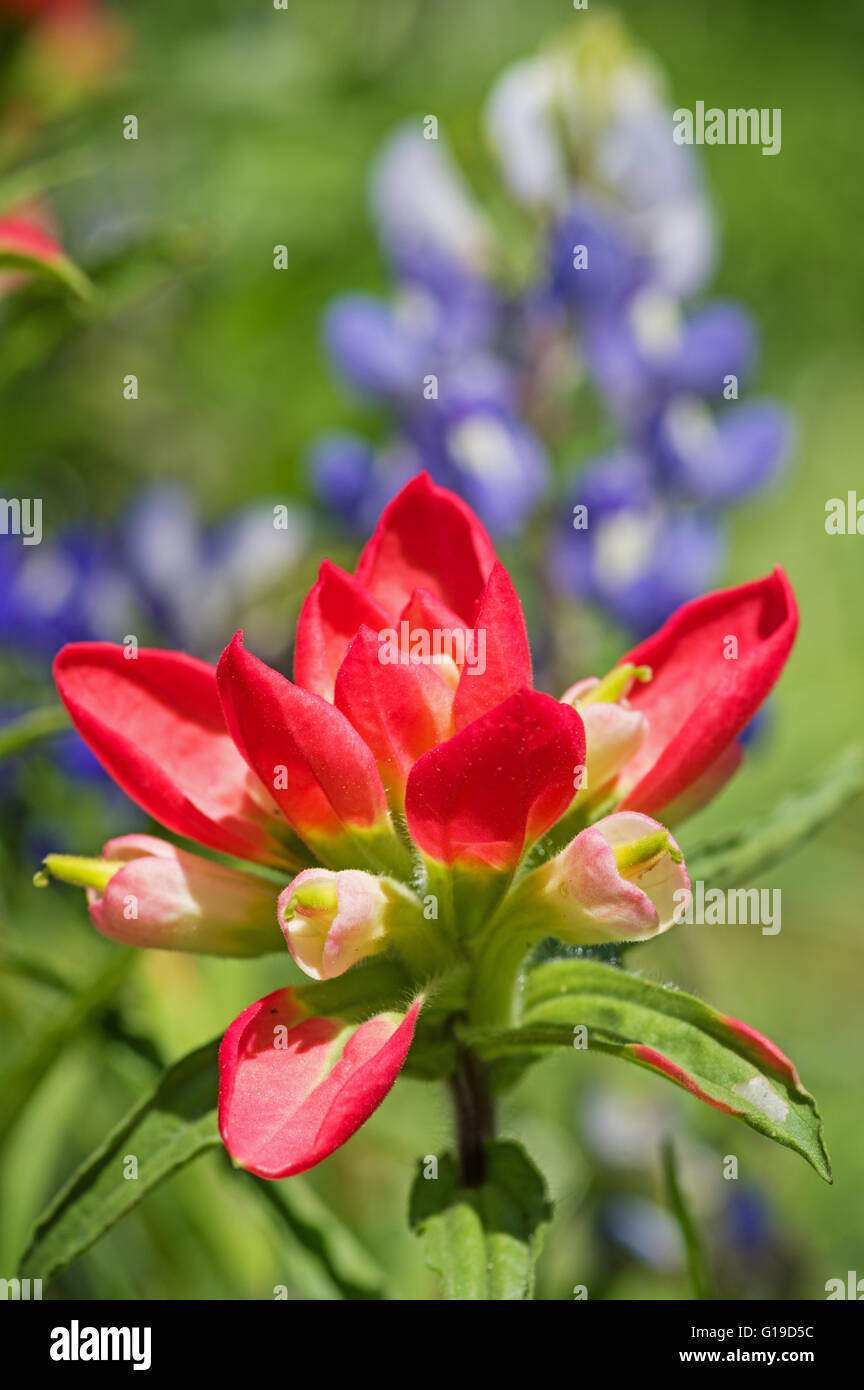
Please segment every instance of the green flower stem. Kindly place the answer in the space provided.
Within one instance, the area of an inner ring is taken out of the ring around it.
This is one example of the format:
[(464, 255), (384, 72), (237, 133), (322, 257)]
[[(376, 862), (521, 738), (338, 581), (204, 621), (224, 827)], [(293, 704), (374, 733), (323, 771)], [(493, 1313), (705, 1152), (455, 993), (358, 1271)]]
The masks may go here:
[(508, 912), (506, 918), (492, 921), (475, 945), (475, 961), (469, 1014), (471, 1023), (478, 1026), (511, 1026), (514, 1022), (516, 987), (527, 954), (542, 939), (552, 933), (552, 922), (535, 904), (533, 911)]

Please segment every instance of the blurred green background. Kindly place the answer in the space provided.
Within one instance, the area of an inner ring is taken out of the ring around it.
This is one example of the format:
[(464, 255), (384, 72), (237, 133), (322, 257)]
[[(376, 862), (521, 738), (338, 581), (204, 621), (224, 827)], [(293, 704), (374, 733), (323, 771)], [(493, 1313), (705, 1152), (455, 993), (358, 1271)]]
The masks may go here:
[[(296, 0), (282, 13), (263, 0), (186, 0), (186, 4), (123, 4), (126, 50), (83, 101), (57, 104), (29, 152), (77, 172), (50, 192), (65, 244), (98, 284), (96, 301), (80, 308), (36, 285), (9, 304), (0, 335), (0, 460), (3, 496), (43, 496), (46, 531), (73, 517), (110, 521), (135, 489), (155, 477), (184, 480), (213, 519), (260, 493), (285, 501), (308, 494), (302, 453), (317, 431), (369, 418), (334, 381), (319, 346), (319, 316), (329, 297), (346, 288), (384, 289), (387, 279), (366, 210), (366, 172), (381, 139), (401, 117), (432, 112), (484, 191), (480, 104), (499, 69), (579, 17), (565, 0)], [(800, 599), (802, 633), (774, 701), (770, 736), (719, 800), (682, 833), (681, 844), (769, 808), (787, 786), (814, 775), (861, 732), (864, 538), (825, 535), (825, 501), (864, 484), (860, 445), (864, 427), (864, 194), (859, 176), (861, 9), (853, 0), (832, 6), (829, 18), (779, 0), (713, 6), (685, 0), (624, 0), (615, 7), (668, 73), (673, 104), (782, 107), (783, 154), (768, 160), (753, 149), (706, 148), (702, 155), (724, 236), (716, 289), (744, 301), (763, 334), (759, 385), (794, 412), (800, 439), (783, 486), (734, 513), (730, 583), (785, 565)], [(783, 932), (764, 938), (756, 927), (685, 928), (631, 953), (630, 966), (699, 994), (769, 1035), (792, 1057), (822, 1110), (836, 1181), (829, 1189), (798, 1158), (640, 1071), (579, 1053), (544, 1063), (505, 1102), (502, 1132), (520, 1138), (547, 1175), (558, 1212), (539, 1271), (539, 1296), (566, 1300), (577, 1283), (609, 1298), (688, 1298), (686, 1272), (630, 1260), (603, 1264), (590, 1217), (600, 1184), (657, 1198), (660, 1150), (601, 1179), (584, 1138), (586, 1103), (602, 1092), (664, 1116), (681, 1144), (683, 1177), (709, 1242), (719, 1233), (717, 1176), (728, 1153), (771, 1215), (786, 1272), (749, 1283), (737, 1266), (724, 1287), (733, 1296), (823, 1298), (826, 1279), (864, 1268), (864, 1144), (861, 1137), (863, 813), (860, 803), (761, 882), (783, 892)], [(300, 1299), (338, 1295), (249, 1181), (212, 1154), (159, 1190), (53, 1284), (52, 1296), (139, 1298), (268, 1298), (279, 1283)], [(69, 1040), (41, 1080), (2, 1151), (0, 1273), (11, 1275), (30, 1226), (51, 1195), (157, 1074), (146, 1053), (110, 1040), (111, 1019)], [(447, 1148), (450, 1124), (443, 1090), (404, 1081), (350, 1144), (309, 1177), (387, 1271), (391, 1298), (435, 1297), (435, 1283), (403, 1218), (417, 1158)], [(149, 1040), (165, 1062), (215, 1035), (252, 999), (293, 977), (287, 962), (225, 963), (155, 954), (138, 958), (117, 1004), (124, 1027)], [(86, 979), (110, 957), (73, 892), (29, 886), (34, 868), (4, 849), (1, 940), (73, 980)], [(63, 991), (4, 967), (0, 982), (3, 1065), (14, 1069), (62, 1014)], [(31, 794), (57, 822), (80, 826), (81, 852), (95, 852), (100, 834), (130, 828), (121, 808), (106, 812), (88, 792), (71, 801), (46, 766), (34, 768)], [(140, 116), (138, 143), (120, 138), (125, 113)], [(141, 399), (124, 402), (120, 379), (135, 372)], [(290, 269), (273, 273), (273, 245), (288, 245)]]

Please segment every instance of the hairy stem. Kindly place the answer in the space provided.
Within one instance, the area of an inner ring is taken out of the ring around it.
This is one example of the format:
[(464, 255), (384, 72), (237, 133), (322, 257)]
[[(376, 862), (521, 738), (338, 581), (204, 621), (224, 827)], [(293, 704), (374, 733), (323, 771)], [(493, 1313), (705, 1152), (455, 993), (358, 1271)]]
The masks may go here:
[(518, 982), (527, 955), (542, 938), (551, 934), (553, 925), (551, 919), (539, 917), (537, 911), (522, 913), (516, 901), (506, 920), (493, 920), (476, 945), (470, 1009), (470, 1021), (476, 1025), (507, 1027), (513, 1025)]

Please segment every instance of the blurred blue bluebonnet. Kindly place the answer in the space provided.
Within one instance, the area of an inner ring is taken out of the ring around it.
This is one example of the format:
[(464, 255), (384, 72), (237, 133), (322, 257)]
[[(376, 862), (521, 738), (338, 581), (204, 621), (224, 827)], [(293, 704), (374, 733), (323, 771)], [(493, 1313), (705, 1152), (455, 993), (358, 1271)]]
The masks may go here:
[(768, 1200), (756, 1186), (736, 1184), (734, 1190), (729, 1193), (724, 1205), (723, 1220), (720, 1225), (725, 1243), (733, 1247), (745, 1258), (761, 1255), (776, 1243), (776, 1225)]
[(595, 1213), (595, 1233), (602, 1246), (610, 1246), (613, 1251), (622, 1253), (636, 1262), (665, 1273), (677, 1273), (685, 1266), (685, 1251), (680, 1231), (671, 1215), (656, 1203), (636, 1194), (622, 1193), (601, 1203)]
[(696, 398), (676, 397), (664, 406), (653, 419), (648, 431), (649, 447), (670, 490), (703, 502), (720, 505), (743, 499), (771, 482), (781, 470), (788, 453), (792, 432), (787, 413), (775, 404), (766, 400), (732, 404), (719, 415), (714, 415)]
[[(153, 486), (134, 498), (118, 526), (112, 530), (69, 526), (28, 548), (15, 536), (0, 536), (0, 648), (13, 652), (31, 689), (44, 684), (46, 701), (53, 698), (49, 666), (58, 649), (67, 641), (104, 640), (120, 642), (132, 634), (140, 641), (180, 647), (204, 658), (215, 659), (242, 618), (251, 627), (258, 649), (276, 656), (286, 647), (287, 630), (265, 602), (257, 612), (255, 598), (267, 595), (297, 567), (310, 527), (300, 508), (280, 504), (279, 526), (275, 526), (274, 507), (264, 502), (248, 506), (219, 524), (204, 526), (187, 492), (172, 485)], [(110, 782), (76, 733), (58, 734), (47, 746), (57, 766), (76, 780)], [(25, 711), (16, 699), (0, 709), (0, 723), (7, 723)], [(14, 764), (1, 785), (6, 794), (14, 787)]]
[[(663, 285), (647, 254), (603, 213), (580, 198), (567, 210), (550, 236), (549, 285), (569, 312), (589, 377), (603, 398), (622, 445), (578, 470), (574, 500), (588, 506), (588, 526), (576, 531), (563, 520), (551, 552), (550, 577), (563, 591), (595, 601), (638, 635), (650, 631), (678, 605), (717, 584), (724, 554), (721, 508), (744, 498), (775, 479), (788, 455), (791, 431), (785, 412), (769, 401), (737, 402), (738, 392), (752, 370), (756, 348), (754, 325), (744, 310), (728, 301), (709, 302), (690, 314)], [(576, 248), (584, 247), (585, 268), (577, 268)], [(604, 491), (597, 479), (609, 468), (609, 488)]]
[[(309, 532), (309, 522), (299, 506), (280, 504), (280, 526), (275, 525), (274, 506), (264, 502), (249, 504), (223, 521), (205, 527), (189, 494), (177, 486), (166, 484), (149, 488), (132, 501), (117, 532), (118, 556), (132, 584), (145, 621), (160, 640), (214, 661), (224, 646), (226, 636), (243, 617), (248, 621), (253, 602), (286, 578), (301, 558)], [(285, 633), (261, 630), (257, 634), (258, 648), (274, 656), (285, 646)]]
[(568, 308), (590, 312), (622, 313), (629, 297), (649, 281), (650, 265), (648, 257), (631, 241), (611, 210), (585, 195), (577, 195), (552, 229), (549, 248), (549, 277), (552, 290)]
[[(591, 524), (586, 532), (562, 526), (551, 539), (549, 570), (563, 590), (595, 603), (638, 636), (650, 633), (679, 605), (709, 587), (723, 560), (724, 548), (721, 523), (704, 508), (685, 507), (660, 492), (650, 460), (638, 451), (618, 450), (600, 458), (582, 471), (573, 493), (571, 509), (586, 505)], [(587, 536), (590, 544), (579, 544)]]
[(755, 331), (750, 317), (736, 304), (715, 300), (685, 319), (677, 302), (655, 287), (646, 286), (622, 300), (602, 303), (580, 321), (580, 340), (589, 373), (617, 419), (626, 425), (646, 419), (671, 395), (683, 393), (719, 400), (726, 380), (732, 375), (742, 384), (750, 373), (755, 353)]
[[(505, 70), (487, 104), (487, 129), (513, 196), (549, 221), (546, 284), (568, 315), (577, 351), (614, 424), (620, 444), (575, 472), (573, 502), (596, 503), (585, 530), (574, 530), (565, 517), (553, 546), (549, 578), (568, 593), (588, 596), (637, 633), (653, 627), (676, 605), (717, 583), (724, 553), (720, 509), (774, 480), (789, 453), (790, 427), (782, 410), (768, 401), (737, 404), (738, 390), (752, 372), (756, 346), (755, 328), (746, 312), (734, 303), (714, 300), (689, 311), (687, 302), (707, 286), (717, 257), (715, 222), (695, 150), (674, 143), (662, 76), (650, 58), (634, 46), (619, 19), (604, 13), (571, 37)], [(598, 492), (597, 476), (608, 465), (612, 474), (607, 493)], [(632, 462), (622, 468), (622, 451)]]
[[(16, 667), (7, 681), (17, 690), (20, 677), (25, 674), (27, 688), (45, 684), (44, 703), (54, 700), (48, 677), (51, 662), (59, 647), (69, 640), (95, 640), (118, 627), (124, 635), (134, 608), (132, 586), (114, 561), (105, 540), (79, 527), (69, 527), (56, 537), (44, 540), (37, 546), (24, 546), (16, 536), (0, 535), (0, 647), (16, 653)], [(56, 765), (76, 779), (109, 786), (110, 780), (76, 733), (71, 731), (54, 736), (47, 746)], [(4, 800), (14, 795), (22, 762), (26, 753), (0, 763), (0, 795)], [(0, 706), (0, 728), (28, 712), (17, 696)]]
[(440, 483), (461, 493), (498, 535), (516, 534), (543, 494), (548, 473), (545, 450), (522, 413), (522, 364), (508, 351), (514, 318), (523, 312), (495, 288), (489, 274), (492, 236), (441, 141), (426, 140), (414, 126), (398, 129), (379, 155), (371, 179), (372, 210), (389, 260), (395, 288), (387, 300), (359, 293), (340, 296), (328, 307), (323, 326), (324, 343), (333, 366), (350, 387), (388, 409), (396, 433), (381, 449), (355, 435), (335, 434), (313, 442), (308, 464), (320, 496), (341, 518), (360, 532), (408, 477), (424, 468)]
[(501, 274), (508, 254), (440, 138), (428, 139), (419, 121), (396, 131), (377, 158), (370, 181), (371, 207), (395, 286), (390, 297), (348, 294), (332, 303), (323, 322), (326, 349), (342, 380), (385, 411), (394, 433), (382, 448), (356, 435), (329, 435), (312, 446), (309, 464), (320, 496), (345, 523), (362, 531), (400, 484), (420, 467), (467, 498), (494, 533), (517, 536), (547, 490), (546, 444), (559, 448), (561, 404), (581, 382), (591, 384), (605, 409), (612, 441), (601, 454), (574, 464), (566, 485), (570, 503), (588, 506), (588, 526), (576, 530), (564, 512), (549, 546), (548, 575), (554, 592), (588, 598), (637, 634), (653, 629), (678, 605), (718, 583), (725, 553), (723, 510), (774, 481), (788, 457), (792, 433), (785, 413), (773, 402), (738, 398), (755, 367), (756, 332), (749, 314), (732, 300), (690, 302), (704, 291), (714, 269), (718, 239), (696, 151), (676, 144), (661, 75), (614, 17), (593, 17), (573, 36), (507, 68), (494, 85), (485, 110), (486, 131), (509, 194), (547, 231), (533, 275), (512, 290), (513, 273)]
[(283, 505), (278, 529), (274, 522), (274, 507), (265, 503), (245, 507), (225, 521), (205, 528), (188, 494), (178, 486), (166, 485), (149, 488), (134, 499), (118, 526), (110, 531), (78, 526), (64, 528), (34, 547), (23, 546), (17, 537), (0, 536), (0, 585), (5, 599), (0, 609), (0, 645), (49, 661), (64, 642), (76, 640), (122, 640), (126, 634), (149, 636), (207, 657), (222, 650), (226, 632), (245, 605), (291, 570), (300, 558), (310, 526), (300, 508)]
[(347, 295), (332, 304), (326, 317), (324, 333), (326, 346), (331, 360), (347, 382), (359, 391), (400, 404), (419, 390), (423, 375), (423, 341), (407, 324), (402, 322), (394, 308), (371, 296)]
[(577, 193), (583, 199), (587, 188), (613, 206), (616, 225), (651, 268), (652, 279), (676, 296), (692, 294), (707, 282), (716, 258), (716, 229), (694, 149), (672, 141), (669, 105), (664, 96), (662, 75), (652, 60), (634, 45), (621, 21), (610, 13), (597, 14), (535, 55), (510, 65), (497, 79), (486, 105), (486, 130), (510, 193), (522, 205), (559, 223)]
[(488, 283), (436, 249), (417, 245), (403, 249), (394, 257), (393, 268), (398, 290), (391, 302), (365, 294), (347, 294), (334, 300), (324, 318), (324, 340), (331, 360), (346, 382), (359, 391), (412, 411), (424, 398), (424, 379), (431, 373), (453, 378), (467, 361), (491, 351), (499, 308)]
[(39, 546), (25, 547), (17, 537), (0, 535), (0, 590), (4, 595), (0, 610), (0, 644), (42, 660), (50, 660), (64, 641), (96, 639), (108, 628), (122, 627), (134, 608), (132, 586), (115, 561), (105, 540), (82, 529), (69, 527), (54, 538), (43, 540)]

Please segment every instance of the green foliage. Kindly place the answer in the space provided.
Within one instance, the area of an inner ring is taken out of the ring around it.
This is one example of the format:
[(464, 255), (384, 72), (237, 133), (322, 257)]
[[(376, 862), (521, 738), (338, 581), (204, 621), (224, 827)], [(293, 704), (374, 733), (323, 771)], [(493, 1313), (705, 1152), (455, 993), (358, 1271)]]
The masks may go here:
[(384, 1273), (349, 1228), (344, 1225), (300, 1176), (280, 1181), (253, 1180), (260, 1194), (278, 1214), (293, 1236), (324, 1270), (332, 1283), (343, 1298), (351, 1300), (373, 1300), (382, 1298), (385, 1279)]
[(702, 1243), (693, 1217), (681, 1187), (674, 1143), (670, 1136), (664, 1144), (662, 1153), (664, 1184), (669, 1205), (679, 1227), (686, 1251), (691, 1280), (695, 1297), (701, 1300), (712, 1298)]
[(61, 284), (84, 300), (92, 296), (92, 286), (88, 278), (76, 264), (63, 255), (49, 257), (6, 248), (0, 242), (0, 270), (8, 270), (44, 276)]
[(412, 1190), (410, 1206), (410, 1224), (423, 1237), (427, 1264), (439, 1274), (445, 1300), (522, 1300), (532, 1298), (534, 1270), (551, 1213), (544, 1180), (519, 1144), (500, 1140), (486, 1146), (487, 1171), (483, 1186), (469, 1188), (461, 1186), (455, 1163), (448, 1153), (439, 1160), (437, 1176), (425, 1178), (422, 1162)]
[(531, 972), (525, 988), (520, 1026), (508, 1030), (464, 1028), (460, 1036), (488, 1058), (566, 1047), (580, 1052), (578, 1028), (586, 1029), (587, 1049), (605, 1052), (658, 1071), (699, 1098), (743, 1120), (754, 1129), (802, 1155), (826, 1181), (831, 1181), (830, 1166), (822, 1135), (822, 1122), (812, 1096), (803, 1088), (792, 1064), (769, 1042), (690, 995), (652, 983), (616, 968), (594, 962), (569, 960), (545, 963)]
[(35, 1088), (63, 1051), (73, 1043), (109, 1009), (120, 985), (135, 958), (134, 951), (119, 949), (112, 953), (105, 967), (84, 987), (68, 996), (62, 1008), (53, 1015), (50, 1023), (33, 1038), (23, 1052), (4, 1072), (0, 1089), (0, 1143), (5, 1142)]
[(703, 880), (713, 886), (741, 883), (790, 856), (800, 845), (804, 844), (861, 791), (864, 784), (864, 747), (856, 745), (847, 749), (826, 768), (820, 768), (805, 786), (785, 797), (767, 814), (735, 826), (732, 831), (718, 834), (686, 851), (687, 868), (692, 881)]
[(40, 741), (69, 727), (69, 719), (64, 708), (59, 705), (53, 705), (32, 710), (7, 724), (0, 731), (0, 759), (11, 757), (24, 751)]
[[(21, 1263), (22, 1276), (49, 1279), (91, 1246), (159, 1184), (203, 1152), (220, 1144), (215, 1105), (217, 1086), (218, 1039), (188, 1055), (165, 1072), (152, 1094), (133, 1110), (87, 1160), (38, 1221)], [(137, 1161), (137, 1176), (130, 1176), (124, 1171), (128, 1155)]]

